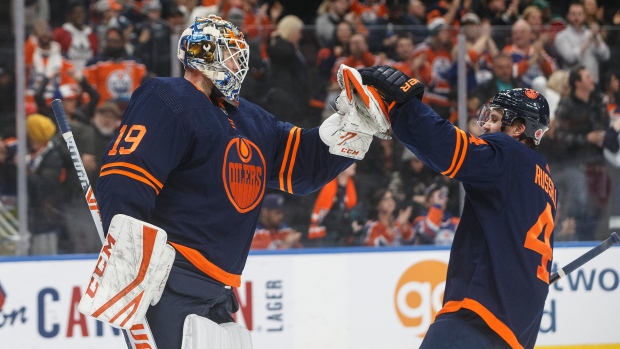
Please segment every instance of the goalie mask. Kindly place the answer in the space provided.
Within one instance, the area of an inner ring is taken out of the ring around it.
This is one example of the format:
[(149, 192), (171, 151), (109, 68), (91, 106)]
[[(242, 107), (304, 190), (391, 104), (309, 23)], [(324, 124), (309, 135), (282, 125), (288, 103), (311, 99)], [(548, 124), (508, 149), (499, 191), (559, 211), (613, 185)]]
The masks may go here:
[(248, 70), (248, 64), (249, 48), (243, 34), (235, 25), (216, 16), (210, 15), (206, 17), (197, 17), (194, 24), (183, 32), (179, 41), (177, 56), (183, 65), (197, 70), (212, 81), (214, 85), (230, 103), (238, 104), (241, 85)]
[(502, 116), (501, 123), (502, 133), (506, 126), (510, 126), (516, 118), (520, 118), (524, 120), (525, 124), (525, 130), (522, 135), (522, 138), (531, 138), (537, 146), (543, 135), (548, 129), (549, 122), (550, 122), (548, 102), (544, 96), (533, 89), (517, 88), (518, 89), (505, 90), (498, 93), (494, 97), (490, 102), (481, 109), (478, 118), (478, 123), (481, 127), (491, 119), (491, 111), (498, 108)]

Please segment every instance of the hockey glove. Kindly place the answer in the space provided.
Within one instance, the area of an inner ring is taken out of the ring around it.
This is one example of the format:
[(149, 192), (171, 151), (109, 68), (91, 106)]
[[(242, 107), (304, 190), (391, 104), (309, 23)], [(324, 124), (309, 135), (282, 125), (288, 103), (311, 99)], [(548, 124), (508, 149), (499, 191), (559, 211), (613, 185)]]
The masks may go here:
[(371, 144), (376, 128), (363, 121), (357, 114), (356, 108), (346, 103), (346, 92), (342, 91), (340, 95), (336, 100), (336, 104), (338, 108), (338, 112), (333, 114), (322, 123), (319, 129), (319, 133), (322, 140), (329, 148), (330, 153), (359, 160), (363, 159)]
[[(348, 110), (355, 109), (362, 123), (366, 124), (370, 128), (376, 128), (375, 136), (386, 139), (390, 138), (387, 134), (390, 124), (386, 105), (378, 91), (373, 86), (364, 86), (362, 82), (362, 78), (357, 70), (342, 64), (341, 64), (337, 74), (337, 80), (347, 99), (341, 100), (337, 103), (338, 109), (344, 113)], [(350, 119), (354, 123), (358, 123)], [(343, 93), (339, 95), (342, 97)]]
[(403, 103), (414, 97), (421, 100), (424, 92), (424, 85), (415, 78), (411, 78), (396, 68), (384, 65), (385, 66), (376, 66), (359, 69), (363, 84), (371, 86), (380, 91), (384, 100), (388, 102), (394, 102), (397, 104)]

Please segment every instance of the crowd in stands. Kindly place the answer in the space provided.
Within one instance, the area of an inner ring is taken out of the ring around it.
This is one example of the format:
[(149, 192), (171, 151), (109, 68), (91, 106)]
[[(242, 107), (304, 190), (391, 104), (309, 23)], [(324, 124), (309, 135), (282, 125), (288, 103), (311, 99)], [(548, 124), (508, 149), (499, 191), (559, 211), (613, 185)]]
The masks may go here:
[[(335, 110), (334, 99), (341, 92), (335, 78), (340, 63), (359, 68), (382, 64), (391, 65), (420, 80), (426, 87), (423, 99), (442, 117), (457, 125), (457, 33), (464, 33), (468, 130), (474, 142), (482, 131), (476, 120), (479, 109), (501, 90), (523, 87), (536, 89), (549, 100), (552, 122), (538, 150), (546, 156), (559, 195), (556, 240), (599, 240), (620, 227), (620, 69), (615, 62), (620, 61), (620, 1), (589, 0), (324, 0), (321, 5), (295, 12), (294, 2), (253, 0), (26, 0), (26, 120), (29, 151), (27, 157), (31, 254), (98, 252), (100, 246), (68, 152), (56, 129), (50, 106), (51, 99), (60, 98), (65, 108), (90, 181), (95, 184), (100, 171), (100, 157), (113, 136), (132, 92), (145, 80), (157, 76), (171, 76), (177, 67), (175, 39), (196, 17), (215, 13), (237, 25), (244, 33), (251, 50), (248, 73), (242, 85), (241, 96), (273, 113), (278, 119), (308, 128), (318, 125)], [(396, 140), (375, 139), (366, 156), (314, 195), (299, 197), (268, 190), (252, 249), (343, 246), (450, 245), (459, 220), (460, 184), (431, 170)], [(0, 200), (15, 202), (15, 77), (7, 60), (0, 56)], [(0, 33), (0, 55), (15, 43)]]

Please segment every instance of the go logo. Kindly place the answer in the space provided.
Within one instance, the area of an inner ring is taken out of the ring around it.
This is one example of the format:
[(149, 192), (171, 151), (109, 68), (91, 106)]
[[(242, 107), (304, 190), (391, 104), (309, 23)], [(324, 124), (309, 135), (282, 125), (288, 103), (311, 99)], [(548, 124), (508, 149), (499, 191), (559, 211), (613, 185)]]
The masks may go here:
[(413, 328), (415, 334), (422, 338), (426, 333), (436, 314), (442, 307), (443, 296), (447, 271), (447, 264), (440, 261), (423, 261), (415, 264), (405, 271), (399, 280), (394, 295), (394, 302), (397, 313), (400, 320), (404, 326)]

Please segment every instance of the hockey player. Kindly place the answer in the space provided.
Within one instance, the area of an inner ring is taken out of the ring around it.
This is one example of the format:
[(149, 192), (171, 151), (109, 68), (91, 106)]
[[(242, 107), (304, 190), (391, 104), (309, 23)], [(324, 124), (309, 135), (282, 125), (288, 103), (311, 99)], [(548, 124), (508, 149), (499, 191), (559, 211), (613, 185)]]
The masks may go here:
[(485, 132), (479, 138), (461, 130), (440, 117), (420, 100), (424, 87), (416, 80), (391, 67), (384, 66), (360, 69), (363, 82), (382, 92), (386, 101), (391, 103), (390, 120), (395, 136), (425, 163), (436, 171), (463, 182), (466, 194), (461, 220), (454, 237), (449, 264), (442, 308), (427, 333), (420, 348), (534, 348), (549, 287), (549, 274), (552, 260), (554, 220), (556, 211), (556, 193), (545, 158), (533, 150), (547, 129), (549, 121), (549, 109), (546, 99), (535, 90), (527, 89), (505, 90), (495, 95), (488, 107), (480, 113), (479, 121)]
[[(352, 164), (353, 159), (331, 154), (349, 151), (339, 146), (360, 138), (354, 132), (337, 145), (324, 143), (317, 128), (305, 130), (277, 120), (263, 109), (239, 97), (239, 90), (248, 68), (248, 46), (241, 33), (234, 25), (215, 16), (196, 18), (195, 23), (183, 32), (179, 42), (178, 57), (185, 67), (185, 78), (153, 78), (138, 88), (132, 95), (119, 129), (105, 151), (97, 187), (104, 231), (114, 228), (113, 216), (123, 214), (163, 229), (177, 254), (162, 295), (151, 303), (158, 303), (148, 309), (146, 316), (158, 348), (181, 349), (185, 318), (193, 313), (218, 324), (233, 322), (232, 314), (240, 308), (231, 288), (239, 286), (261, 208), (266, 186), (293, 194), (303, 195), (319, 189)], [(355, 110), (349, 108), (345, 113), (335, 114), (326, 122), (338, 129), (345, 117), (355, 117)], [(372, 135), (380, 129), (368, 130), (363, 146), (369, 146)], [(349, 98), (340, 105), (353, 106)], [(350, 152), (363, 157), (364, 150)], [(205, 342), (190, 347), (205, 347)]]

